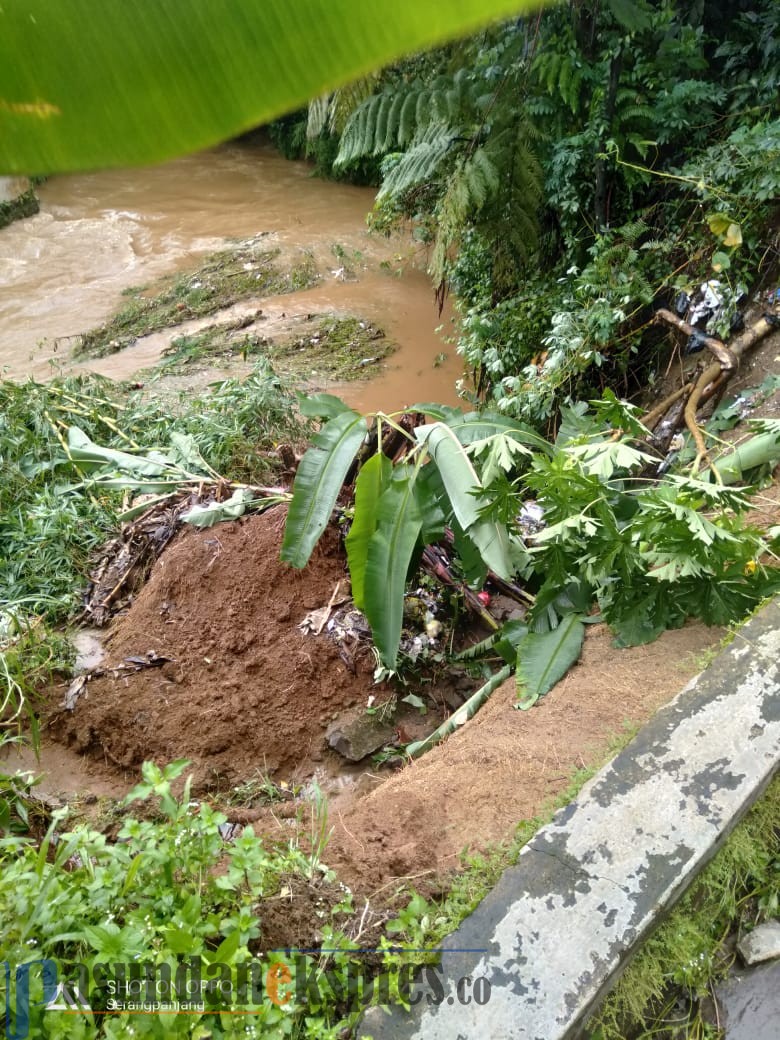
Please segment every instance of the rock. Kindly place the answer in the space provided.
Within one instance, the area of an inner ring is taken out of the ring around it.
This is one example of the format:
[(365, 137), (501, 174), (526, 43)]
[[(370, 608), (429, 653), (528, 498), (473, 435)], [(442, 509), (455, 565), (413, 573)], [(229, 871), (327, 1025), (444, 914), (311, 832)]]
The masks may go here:
[(737, 947), (745, 963), (751, 965), (780, 957), (780, 920), (772, 919), (760, 925), (750, 933), (741, 939)]
[(778, 993), (780, 986), (780, 962), (773, 962), (733, 974), (715, 989), (719, 1007), (719, 1019), (721, 1028), (725, 1028), (725, 1040), (776, 1040), (778, 1033), (777, 1025), (780, 1014), (780, 1000)]
[(327, 732), (328, 745), (348, 760), (357, 762), (394, 739), (394, 728), (376, 716), (363, 713), (358, 715), (349, 713), (338, 716)]

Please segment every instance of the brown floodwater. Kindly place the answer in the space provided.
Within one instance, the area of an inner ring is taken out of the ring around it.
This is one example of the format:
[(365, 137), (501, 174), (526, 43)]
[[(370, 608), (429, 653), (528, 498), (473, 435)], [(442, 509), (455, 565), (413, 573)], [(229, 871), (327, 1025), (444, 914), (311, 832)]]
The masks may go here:
[(245, 238), (264, 232), (291, 257), (301, 250), (312, 252), (324, 279), (312, 289), (259, 301), (268, 315), (326, 309), (352, 312), (381, 326), (399, 348), (382, 370), (367, 381), (336, 388), (355, 408), (390, 410), (424, 399), (457, 403), (454, 385), (462, 370), (453, 345), (443, 338), (451, 329), (451, 312), (439, 318), (422, 259), (404, 239), (385, 240), (368, 234), (365, 218), (373, 203), (373, 190), (315, 179), (306, 163), (285, 161), (268, 143), (233, 144), (154, 167), (55, 177), (40, 186), (41, 213), (0, 231), (0, 369), (7, 378), (46, 377), (55, 369), (89, 368), (122, 379), (157, 359), (171, 337), (148, 337), (113, 357), (75, 363), (69, 358), (69, 338), (106, 320), (122, 303), (121, 291), (190, 265), (231, 238)]

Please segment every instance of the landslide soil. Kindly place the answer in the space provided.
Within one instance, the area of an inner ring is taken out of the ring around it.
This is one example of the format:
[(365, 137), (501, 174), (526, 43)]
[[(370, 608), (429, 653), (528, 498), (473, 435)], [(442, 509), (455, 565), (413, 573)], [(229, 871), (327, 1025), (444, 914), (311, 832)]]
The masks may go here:
[(332, 718), (351, 706), (365, 705), (375, 661), (370, 653), (355, 656), (353, 673), (330, 640), (302, 633), (297, 626), (309, 612), (328, 603), (338, 581), (347, 589), (345, 563), (336, 532), (327, 530), (305, 571), (298, 571), (280, 562), (279, 556), (285, 509), (277, 507), (261, 515), (203, 530), (185, 528), (155, 564), (149, 580), (125, 616), (115, 621), (108, 643), (107, 671), (150, 654), (169, 659), (162, 666), (93, 677), (73, 712), (63, 711), (51, 725), (52, 732), (74, 749), (134, 773), (147, 758), (163, 763), (183, 756), (191, 760), (197, 786), (234, 783), (259, 772), (287, 775), (322, 758), (325, 729)]
[[(325, 732), (333, 717), (354, 706), (363, 706), (372, 692), (380, 702), (391, 694), (372, 685), (373, 656), (358, 654), (354, 675), (330, 640), (302, 633), (297, 626), (307, 613), (326, 604), (346, 568), (336, 532), (327, 532), (306, 570), (296, 571), (278, 561), (285, 510), (279, 509), (207, 530), (185, 529), (162, 555), (128, 613), (114, 622), (104, 669), (152, 653), (171, 659), (161, 667), (92, 679), (71, 713), (61, 709), (62, 690), (53, 697), (45, 734), (88, 758), (94, 768), (130, 787), (143, 760), (191, 759), (197, 785), (221, 791), (262, 771), (279, 779), (310, 776), (327, 765), (332, 776), (336, 757), (326, 749)], [(333, 828), (325, 859), (355, 891), (370, 897), (400, 878), (413, 878), (416, 887), (433, 890), (459, 865), (461, 853), (504, 841), (521, 820), (532, 818), (568, 785), (573, 772), (604, 757), (625, 723), (642, 724), (701, 667), (701, 652), (720, 639), (722, 632), (692, 623), (646, 646), (616, 650), (605, 627), (589, 626), (581, 662), (530, 712), (516, 711), (514, 683), (504, 684), (470, 723), (423, 757), (383, 780), (369, 772), (330, 795), (328, 827)], [(309, 813), (289, 804), (231, 815), (270, 833), (306, 840)]]

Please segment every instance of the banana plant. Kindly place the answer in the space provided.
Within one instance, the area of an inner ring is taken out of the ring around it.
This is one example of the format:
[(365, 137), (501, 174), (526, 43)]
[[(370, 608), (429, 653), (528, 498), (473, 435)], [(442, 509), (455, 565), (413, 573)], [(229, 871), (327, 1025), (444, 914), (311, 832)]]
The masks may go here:
[[(354, 519), (346, 544), (354, 602), (366, 614), (382, 664), (390, 671), (396, 668), (403, 618), (403, 599), (409, 570), (416, 551), (441, 536), (446, 526), (456, 530), (462, 558), (475, 557), (484, 573), (488, 568), (501, 578), (511, 580), (524, 548), (507, 524), (491, 517), (491, 486), (483, 483), (470, 457), (494, 440), (494, 454), (500, 453), (498, 465), (509, 468), (515, 456), (545, 444), (535, 433), (514, 420), (484, 412), (464, 414), (461, 410), (421, 404), (398, 413), (361, 416), (330, 395), (317, 395), (302, 404), (306, 414), (326, 420), (303, 458), (295, 480), (282, 549), (282, 559), (296, 567), (304, 567), (331, 516), (345, 480), (369, 432), (369, 422), (374, 423), (378, 450), (361, 465), (355, 487)], [(382, 437), (389, 430), (400, 431), (407, 440), (407, 452), (395, 466), (381, 451)], [(402, 415), (423, 412), (435, 420), (408, 433), (398, 422)]]

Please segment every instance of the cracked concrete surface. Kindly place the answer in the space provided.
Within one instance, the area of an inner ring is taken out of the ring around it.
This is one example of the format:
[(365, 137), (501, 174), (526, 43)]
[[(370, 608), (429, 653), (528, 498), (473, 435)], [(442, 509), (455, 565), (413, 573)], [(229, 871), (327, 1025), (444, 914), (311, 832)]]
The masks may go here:
[(445, 943), (440, 966), (441, 989), (422, 982), (412, 987), (412, 1010), (372, 1008), (366, 1013), (359, 1036), (383, 1040), (561, 1040), (574, 1036), (645, 937), (672, 906), (767, 785), (780, 762), (780, 599), (775, 599), (744, 626), (725, 650), (638, 734), (634, 741), (584, 787), (577, 799), (540, 830), (478, 908)]

